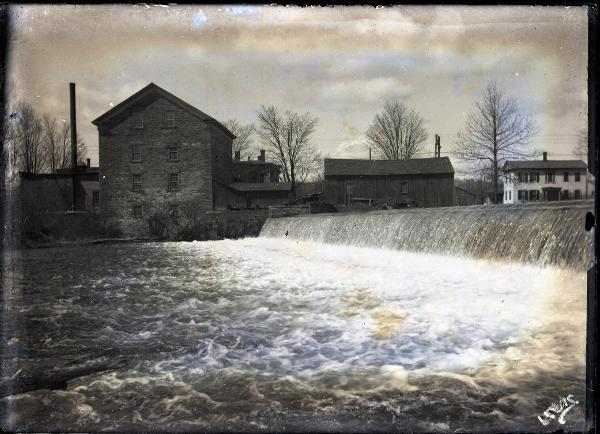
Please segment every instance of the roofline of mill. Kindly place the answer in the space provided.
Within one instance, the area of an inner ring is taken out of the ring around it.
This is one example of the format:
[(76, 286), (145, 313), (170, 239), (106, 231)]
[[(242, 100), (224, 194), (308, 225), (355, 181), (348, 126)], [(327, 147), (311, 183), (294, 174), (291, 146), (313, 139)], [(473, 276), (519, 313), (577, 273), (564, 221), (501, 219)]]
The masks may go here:
[(201, 118), (204, 122), (213, 123), (234, 140), (236, 137), (233, 133), (218, 121), (205, 113), (152, 82), (118, 104), (92, 121), (92, 124), (98, 126), (106, 122), (130, 105), (139, 100), (148, 90), (156, 90), (163, 96), (186, 111), (195, 116)]

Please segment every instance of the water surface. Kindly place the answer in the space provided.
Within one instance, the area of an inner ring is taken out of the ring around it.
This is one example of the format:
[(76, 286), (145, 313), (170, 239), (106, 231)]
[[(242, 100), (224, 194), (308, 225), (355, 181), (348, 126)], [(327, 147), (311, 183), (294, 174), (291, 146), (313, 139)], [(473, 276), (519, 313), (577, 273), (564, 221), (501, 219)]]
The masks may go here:
[[(28, 431), (69, 430), (83, 431), (116, 430), (386, 431), (529, 430), (583, 429), (585, 387), (585, 273), (555, 268), (484, 261), (429, 254), (323, 244), (300, 240), (260, 238), (231, 241), (105, 245), (16, 251), (5, 266), (4, 377), (31, 370), (57, 370), (125, 356), (125, 364), (112, 371), (100, 372), (70, 381), (66, 390), (37, 390), (0, 399), (4, 429)], [(572, 393), (580, 403), (566, 415), (567, 424), (542, 426), (537, 418), (550, 404)]]

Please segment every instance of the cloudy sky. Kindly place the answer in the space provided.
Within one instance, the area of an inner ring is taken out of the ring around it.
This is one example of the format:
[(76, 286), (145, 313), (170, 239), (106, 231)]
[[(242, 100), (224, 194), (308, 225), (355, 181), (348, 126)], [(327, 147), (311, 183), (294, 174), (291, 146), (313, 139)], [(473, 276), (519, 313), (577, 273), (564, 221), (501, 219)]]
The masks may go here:
[(256, 122), (256, 109), (261, 105), (272, 105), (299, 112), (309, 111), (320, 119), (313, 141), (324, 156), (368, 158), (364, 133), (386, 100), (399, 100), (423, 114), (429, 135), (423, 156), (432, 156), (435, 133), (441, 136), (442, 152), (451, 150), (457, 132), (463, 127), (465, 116), (489, 79), (497, 81), (537, 122), (539, 132), (532, 144), (536, 149), (549, 151), (551, 159), (569, 158), (578, 137), (587, 130), (587, 11), (585, 7), (400, 7), (390, 8), (352, 7), (318, 8), (213, 6), (13, 6), (9, 64), (9, 89), (12, 99), (27, 100), (41, 111), (68, 121), (68, 82), (77, 82), (78, 132), (87, 143), (92, 163), (97, 163), (97, 132), (91, 121), (152, 81), (222, 122), (233, 117), (244, 123)]

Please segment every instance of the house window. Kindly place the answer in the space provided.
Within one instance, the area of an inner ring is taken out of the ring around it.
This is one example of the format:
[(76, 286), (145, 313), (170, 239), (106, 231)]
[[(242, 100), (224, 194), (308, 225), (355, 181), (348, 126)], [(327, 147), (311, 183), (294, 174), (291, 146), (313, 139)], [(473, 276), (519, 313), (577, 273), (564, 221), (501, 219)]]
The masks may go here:
[(92, 192), (92, 203), (93, 207), (95, 207), (99, 206), (100, 198), (100, 192), (96, 190)]
[(523, 175), (522, 173), (518, 173), (518, 182), (523, 182)]
[(178, 205), (174, 204), (170, 204), (172, 205), (169, 205), (169, 216), (173, 217), (177, 217), (178, 215), (179, 208)]
[(581, 199), (581, 190), (577, 189), (575, 190), (574, 191), (574, 199), (577, 200)]
[(539, 191), (537, 190), (530, 190), (529, 193), (529, 200), (532, 201), (538, 201), (539, 199)]
[(535, 182), (539, 182), (539, 173), (530, 173), (529, 176), (529, 180), (531, 183)]
[(580, 182), (580, 174), (581, 173), (577, 172), (575, 174), (575, 182)]
[(512, 196), (510, 189), (508, 193), (509, 193), (509, 200), (513, 200), (512, 199), (511, 195)]
[(568, 172), (564, 172), (563, 176), (563, 180), (564, 182), (568, 182), (569, 180), (569, 174)]
[(506, 201), (507, 200), (508, 192), (506, 191), (504, 191), (504, 200)]
[(546, 172), (545, 175), (545, 182), (548, 183), (555, 183), (555, 173), (550, 172)]
[(170, 173), (168, 179), (168, 187), (169, 191), (178, 190), (179, 188), (179, 173)]
[(133, 208), (133, 214), (134, 218), (142, 218), (143, 216), (143, 206), (141, 205), (134, 205)]
[(178, 155), (178, 148), (176, 147), (170, 147), (168, 151), (168, 160), (171, 161), (177, 161), (179, 160)]
[(518, 200), (521, 201), (527, 201), (527, 190), (518, 190)]
[(174, 128), (175, 126), (175, 112), (173, 111), (166, 111), (165, 114), (165, 127), (168, 128)]
[(400, 185), (400, 193), (408, 193), (408, 182), (401, 182)]
[(131, 145), (131, 161), (134, 162), (140, 162), (142, 161), (141, 148), (141, 144), (135, 144)]
[(562, 200), (569, 200), (570, 198), (569, 191), (567, 190), (562, 190), (560, 194), (561, 201)]
[(142, 175), (140, 174), (133, 174), (132, 177), (132, 190), (137, 192), (142, 191)]
[(139, 129), (143, 129), (144, 125), (143, 112), (141, 111), (139, 111), (134, 113), (134, 128)]

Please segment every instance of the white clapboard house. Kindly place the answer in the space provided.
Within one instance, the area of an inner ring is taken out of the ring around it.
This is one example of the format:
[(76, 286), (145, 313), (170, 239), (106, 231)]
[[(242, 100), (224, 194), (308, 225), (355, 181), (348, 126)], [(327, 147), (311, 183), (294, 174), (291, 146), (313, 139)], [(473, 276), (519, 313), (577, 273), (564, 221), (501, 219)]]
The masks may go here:
[(593, 197), (593, 191), (589, 191), (591, 185), (588, 181), (587, 165), (582, 160), (547, 160), (547, 152), (543, 152), (543, 160), (530, 160), (506, 161), (502, 169), (504, 180), (503, 204), (516, 204), (529, 202), (542, 201), (577, 200)]

